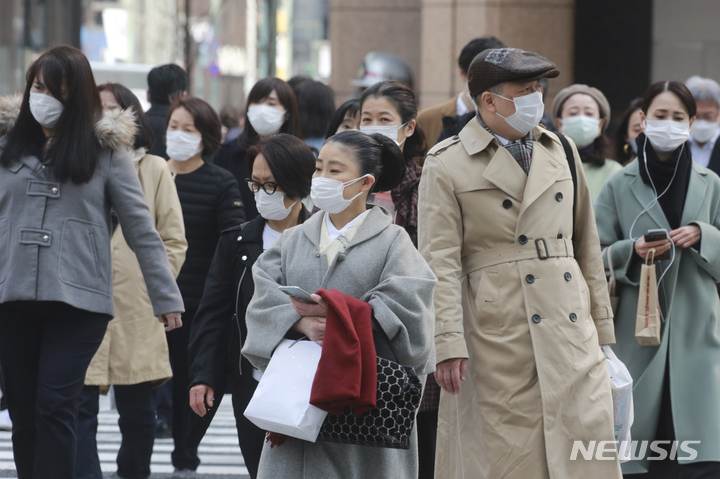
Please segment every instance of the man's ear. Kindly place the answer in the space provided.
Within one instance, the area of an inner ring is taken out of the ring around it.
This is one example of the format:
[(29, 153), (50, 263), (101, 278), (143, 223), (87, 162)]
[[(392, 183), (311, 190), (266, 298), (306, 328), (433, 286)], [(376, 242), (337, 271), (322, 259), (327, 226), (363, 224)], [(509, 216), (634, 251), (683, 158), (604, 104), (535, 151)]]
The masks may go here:
[[(478, 105), (479, 108), (482, 105), (483, 108), (491, 113), (496, 113), (497, 109), (495, 103), (496, 99), (494, 95), (488, 91), (481, 93), (480, 99), (480, 103)], [(477, 97), (476, 100), (477, 102)]]

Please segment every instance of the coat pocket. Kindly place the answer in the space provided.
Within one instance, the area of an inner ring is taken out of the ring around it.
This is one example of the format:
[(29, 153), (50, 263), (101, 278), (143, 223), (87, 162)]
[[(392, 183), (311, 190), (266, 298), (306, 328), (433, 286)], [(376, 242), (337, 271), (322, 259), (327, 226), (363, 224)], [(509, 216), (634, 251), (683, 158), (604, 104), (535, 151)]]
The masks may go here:
[(468, 283), (470, 289), (471, 301), (475, 306), (476, 317), (478, 318), (481, 331), (490, 334), (496, 334), (500, 332), (504, 329), (505, 323), (504, 319), (498, 313), (498, 301), (499, 297), (498, 278), (498, 269), (495, 265), (470, 274)]
[(61, 240), (58, 273), (59, 279), (65, 283), (81, 289), (104, 294), (109, 296), (110, 290), (110, 248), (107, 230), (106, 226), (77, 219), (66, 219), (63, 228)]
[(7, 274), (9, 260), (10, 238), (10, 221), (9, 217), (0, 217), (0, 284), (5, 281)]

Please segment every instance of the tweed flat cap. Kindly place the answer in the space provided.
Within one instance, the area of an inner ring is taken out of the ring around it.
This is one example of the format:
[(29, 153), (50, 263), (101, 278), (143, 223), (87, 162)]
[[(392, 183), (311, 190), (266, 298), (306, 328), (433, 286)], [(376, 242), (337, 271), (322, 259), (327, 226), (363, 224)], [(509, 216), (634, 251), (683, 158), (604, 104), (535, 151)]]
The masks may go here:
[(528, 82), (546, 78), (554, 78), (559, 75), (559, 71), (554, 63), (535, 53), (513, 48), (501, 48), (499, 49), (489, 49), (482, 52), (475, 57), (471, 63), (468, 72), (468, 85), (471, 96), (474, 98), (496, 85), (505, 82)]
[(611, 109), (608, 101), (604, 94), (599, 90), (584, 84), (573, 84), (561, 90), (554, 98), (551, 111), (553, 118), (560, 118), (562, 113), (562, 108), (566, 100), (575, 94), (580, 93), (588, 95), (594, 99), (598, 105), (599, 109), (599, 118), (605, 120), (603, 127), (603, 133), (607, 128), (610, 121)]

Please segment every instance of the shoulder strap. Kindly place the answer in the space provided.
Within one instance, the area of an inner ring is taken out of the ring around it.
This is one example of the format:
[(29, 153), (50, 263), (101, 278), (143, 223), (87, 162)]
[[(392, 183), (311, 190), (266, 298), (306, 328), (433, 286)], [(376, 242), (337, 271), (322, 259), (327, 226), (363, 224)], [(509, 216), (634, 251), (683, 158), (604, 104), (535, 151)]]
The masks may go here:
[(555, 133), (563, 146), (571, 173), (573, 184), (573, 240), (574, 238), (574, 233), (576, 214), (577, 192), (577, 174), (575, 161), (573, 152), (567, 139), (563, 133), (557, 132)]

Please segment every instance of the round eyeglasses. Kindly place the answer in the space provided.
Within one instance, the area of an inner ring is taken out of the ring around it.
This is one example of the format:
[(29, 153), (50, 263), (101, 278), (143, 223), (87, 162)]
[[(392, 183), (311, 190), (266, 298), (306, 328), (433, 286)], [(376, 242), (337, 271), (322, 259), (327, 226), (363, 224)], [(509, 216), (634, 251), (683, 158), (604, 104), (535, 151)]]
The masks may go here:
[(252, 192), (257, 192), (261, 189), (270, 196), (275, 193), (278, 187), (277, 183), (273, 182), (260, 183), (249, 178), (246, 178), (245, 181), (248, 186)]

